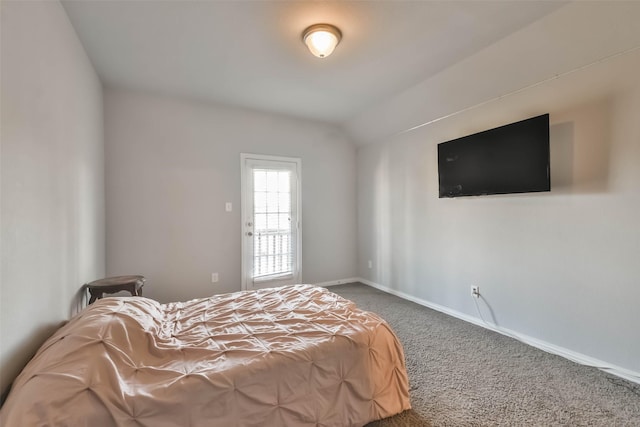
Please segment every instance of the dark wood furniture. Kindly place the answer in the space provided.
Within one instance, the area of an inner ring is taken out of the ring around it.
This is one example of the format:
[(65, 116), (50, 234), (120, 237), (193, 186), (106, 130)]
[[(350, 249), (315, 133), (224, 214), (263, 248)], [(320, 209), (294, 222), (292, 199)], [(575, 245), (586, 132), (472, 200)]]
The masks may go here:
[(146, 280), (144, 276), (138, 275), (129, 275), (125, 276), (117, 276), (100, 279), (86, 284), (86, 286), (90, 294), (90, 299), (88, 304), (91, 304), (98, 299), (102, 298), (104, 294), (110, 294), (122, 291), (126, 291), (130, 292), (132, 296), (142, 296), (142, 288)]

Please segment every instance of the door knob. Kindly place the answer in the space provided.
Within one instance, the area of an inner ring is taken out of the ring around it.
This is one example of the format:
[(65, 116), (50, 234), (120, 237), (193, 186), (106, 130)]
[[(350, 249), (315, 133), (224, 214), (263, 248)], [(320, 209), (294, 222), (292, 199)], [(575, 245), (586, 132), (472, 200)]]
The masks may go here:
[(247, 236), (253, 236), (253, 233), (251, 232), (247, 232)]

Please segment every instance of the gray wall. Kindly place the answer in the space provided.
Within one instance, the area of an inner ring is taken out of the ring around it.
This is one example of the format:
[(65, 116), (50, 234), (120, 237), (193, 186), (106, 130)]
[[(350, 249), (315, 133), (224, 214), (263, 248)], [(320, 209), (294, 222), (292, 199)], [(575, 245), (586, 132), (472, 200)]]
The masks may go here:
[(1, 178), (1, 209), (0, 360), (0, 389), (4, 391), (28, 359), (57, 326), (79, 308), (73, 303), (82, 284), (104, 275), (104, 167), (102, 89), (98, 78), (59, 2), (2, 2), (1, 6), (2, 55)]
[[(240, 210), (240, 152), (297, 157), (302, 158), (302, 269), (304, 282), (314, 283), (354, 277), (356, 269), (356, 243), (355, 146), (337, 129), (330, 126), (251, 111), (108, 89), (105, 94), (105, 117), (107, 200), (107, 271), (108, 275), (140, 273), (148, 278), (145, 294), (162, 302), (187, 299), (240, 290), (241, 257)], [(220, 280), (216, 285), (210, 282), (211, 272), (218, 272)], [(233, 202), (233, 211), (229, 213), (224, 210), (225, 202)]]
[[(640, 373), (640, 311), (637, 306), (640, 299), (640, 217), (640, 81), (636, 78), (640, 65), (640, 51), (634, 51), (464, 111), (411, 132), (388, 138), (382, 143), (360, 148), (357, 155), (358, 187), (358, 272), (365, 279), (468, 316), (479, 318), (469, 286), (479, 285), (483, 297), (479, 302), (484, 318), (501, 326), (539, 340)], [(438, 199), (437, 143), (547, 112), (551, 119), (551, 164), (552, 192), (546, 193)], [(373, 269), (368, 269), (367, 260), (373, 260)]]

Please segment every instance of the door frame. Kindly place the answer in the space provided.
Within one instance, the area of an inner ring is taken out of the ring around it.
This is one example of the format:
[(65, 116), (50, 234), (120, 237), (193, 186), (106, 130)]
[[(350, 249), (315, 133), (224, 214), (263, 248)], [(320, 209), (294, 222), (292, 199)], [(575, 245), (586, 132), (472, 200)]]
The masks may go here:
[(297, 222), (296, 245), (296, 260), (298, 268), (298, 278), (301, 283), (302, 279), (302, 212), (301, 193), (302, 183), (301, 170), (302, 162), (301, 158), (258, 154), (246, 153), (240, 153), (241, 193), (241, 227), (240, 231), (241, 243), (241, 290), (249, 290), (248, 282), (249, 278), (247, 273), (248, 263), (246, 251), (246, 223), (248, 219), (247, 202), (246, 197), (252, 197), (254, 194), (248, 194), (248, 187), (246, 161), (248, 160), (284, 162), (295, 164), (297, 178), (296, 199)]

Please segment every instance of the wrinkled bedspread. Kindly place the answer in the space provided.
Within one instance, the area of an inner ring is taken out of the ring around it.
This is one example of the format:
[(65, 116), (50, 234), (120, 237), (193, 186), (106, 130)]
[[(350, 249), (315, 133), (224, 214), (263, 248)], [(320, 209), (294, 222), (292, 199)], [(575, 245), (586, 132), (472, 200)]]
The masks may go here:
[(141, 297), (105, 298), (90, 306), (60, 329), (45, 343), (16, 380), (0, 415), (0, 424), (4, 426), (150, 426), (361, 426), (370, 421), (390, 416), (410, 408), (407, 377), (402, 346), (386, 322), (375, 314), (361, 311), (351, 302), (320, 287), (296, 285), (285, 287), (221, 295), (186, 302), (163, 304)]

